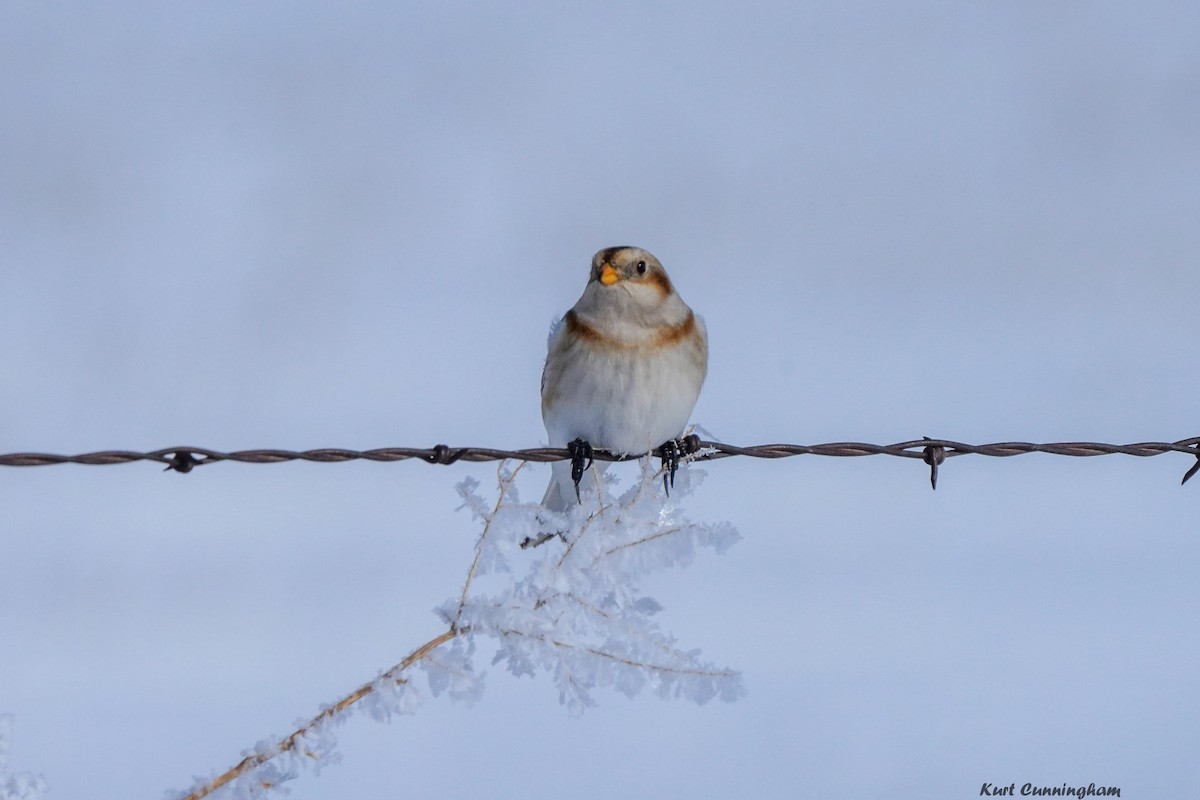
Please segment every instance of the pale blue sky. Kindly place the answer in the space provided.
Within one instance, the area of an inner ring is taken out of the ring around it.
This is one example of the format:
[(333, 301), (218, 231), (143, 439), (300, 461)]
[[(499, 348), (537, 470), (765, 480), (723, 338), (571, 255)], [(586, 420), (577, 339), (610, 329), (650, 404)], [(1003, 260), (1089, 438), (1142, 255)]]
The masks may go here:
[[(730, 443), (908, 440), (926, 435), (974, 441), (1169, 440), (1198, 435), (1195, 327), (1200, 286), (1200, 10), (1192, 3), (547, 4), (126, 4), (99, 9), (44, 3), (7, 4), (0, 44), (0, 451), (76, 452), (189, 444), (219, 448), (472, 444), (520, 447), (544, 442), (537, 392), (548, 324), (578, 298), (595, 249), (633, 243), (655, 252), (711, 332), (711, 373), (693, 419)], [(1196, 485), (1178, 486), (1187, 458), (954, 458), (933, 494), (923, 464), (895, 459), (726, 460), (711, 465), (689, 515), (738, 526), (743, 543), (647, 586), (682, 644), (744, 671), (747, 699), (703, 707), (610, 695), (580, 720), (566, 717), (549, 680), (515, 680), (493, 668), (482, 703), (463, 709), (441, 699), (387, 727), (357, 719), (341, 730), (343, 763), (294, 784), (292, 797), (976, 797), (981, 783), (1118, 784), (1129, 797), (1178, 797), (1195, 789), (1199, 710)], [(467, 474), (489, 481), (491, 466), (399, 464), (212, 466), (183, 477), (143, 465), (0, 470), (0, 711), (15, 714), (14, 769), (42, 771), (57, 797), (152, 797), (237, 761), (242, 751), (370, 678), (439, 631), (430, 609), (459, 590), (476, 533), (452, 489)], [(524, 490), (536, 497), (549, 471), (539, 467)]]

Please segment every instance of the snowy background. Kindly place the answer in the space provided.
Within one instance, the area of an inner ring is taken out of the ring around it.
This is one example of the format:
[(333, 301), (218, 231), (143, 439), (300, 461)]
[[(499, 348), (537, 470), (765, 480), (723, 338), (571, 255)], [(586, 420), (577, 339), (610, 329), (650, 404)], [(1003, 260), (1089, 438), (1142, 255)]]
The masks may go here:
[[(460, 445), (531, 446), (544, 441), (537, 390), (549, 323), (579, 297), (594, 250), (628, 242), (654, 251), (711, 331), (711, 373), (693, 418), (728, 443), (900, 441), (925, 435), (970, 441), (1171, 440), (1199, 435), (1196, 326), (1200, 279), (1200, 10), (1194, 3), (650, 4), (126, 4), (104, 7), (5, 3), (0, 34), (0, 452), (204, 446), (220, 449)], [(659, 621), (707, 659), (742, 669), (746, 698), (703, 706), (601, 692), (599, 708), (570, 718), (550, 682), (490, 671), (483, 699), (471, 708), (439, 699), (385, 727), (360, 716), (339, 730), (342, 763), (292, 784), (293, 797), (977, 797), (981, 783), (1114, 784), (1134, 799), (1191, 795), (1198, 780), (1200, 485), (1179, 486), (1185, 456), (1073, 458), (952, 459), (932, 493), (924, 464), (895, 458), (721, 460), (686, 506), (692, 519), (733, 522), (745, 540), (642, 587), (666, 607)], [(495, 466), (402, 464), (213, 465), (182, 476), (148, 465), (0, 469), (0, 712), (14, 715), (10, 769), (42, 773), (56, 798), (154, 797), (235, 762), (243, 749), (304, 719), (443, 630), (432, 609), (460, 591), (477, 531), (453, 487), (467, 475), (494, 486)], [(522, 496), (540, 497), (548, 467), (523, 473)]]

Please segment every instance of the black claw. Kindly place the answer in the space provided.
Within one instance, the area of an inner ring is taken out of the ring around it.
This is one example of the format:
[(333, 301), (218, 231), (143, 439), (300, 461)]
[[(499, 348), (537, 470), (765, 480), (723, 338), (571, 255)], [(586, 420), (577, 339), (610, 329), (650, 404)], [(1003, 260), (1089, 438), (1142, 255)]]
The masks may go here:
[(681, 449), (679, 440), (670, 440), (661, 446), (658, 450), (664, 472), (663, 478), (664, 482), (664, 491), (669, 497), (669, 491), (674, 485), (674, 478), (681, 459)]
[(577, 438), (566, 445), (571, 457), (571, 476), (574, 483), (577, 498), (577, 502), (581, 502), (579, 485), (584, 473), (594, 462), (592, 445), (581, 438)]

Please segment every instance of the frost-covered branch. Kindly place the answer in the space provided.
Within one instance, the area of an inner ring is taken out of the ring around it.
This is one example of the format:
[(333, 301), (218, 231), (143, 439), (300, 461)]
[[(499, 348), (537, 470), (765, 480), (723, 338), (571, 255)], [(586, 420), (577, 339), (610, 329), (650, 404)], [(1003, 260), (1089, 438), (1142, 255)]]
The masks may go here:
[(241, 762), (220, 775), (199, 782), (182, 800), (199, 800), (223, 789), (243, 798), (260, 797), (310, 767), (317, 769), (336, 760), (334, 726), (356, 709), (364, 709), (381, 722), (414, 710), (420, 701), (410, 673), (415, 666), (424, 671), (431, 693), (473, 702), (482, 693), (483, 675), (475, 667), (476, 646), (488, 638), (497, 644), (493, 661), (519, 677), (543, 671), (552, 674), (562, 702), (574, 715), (595, 704), (593, 690), (611, 686), (631, 697), (647, 687), (663, 698), (680, 697), (703, 703), (717, 697), (730, 702), (745, 693), (738, 672), (702, 661), (698, 650), (682, 650), (653, 618), (663, 607), (638, 589), (641, 578), (666, 567), (687, 565), (703, 547), (721, 554), (741, 537), (729, 524), (695, 524), (682, 515), (677, 505), (703, 478), (696, 469), (679, 472), (671, 498), (666, 497), (647, 458), (636, 483), (614, 500), (610, 491), (617, 481), (609, 474), (594, 470), (582, 502), (562, 514), (519, 500), (515, 480), (523, 465), (500, 464), (496, 502), (485, 501), (472, 478), (458, 484), (459, 497), (482, 527), (461, 592), (436, 610), (448, 629), (409, 654), (403, 661), (329, 706), (282, 739), (265, 741), (245, 753)]
[(370, 699), (375, 701), (370, 708), (372, 715), (386, 721), (394, 714), (416, 710), (405, 702), (404, 690), (410, 682), (404, 673), (414, 665), (429, 657), (434, 650), (466, 632), (461, 628), (443, 633), (416, 649), (398, 664), (326, 708), (292, 733), (277, 741), (264, 741), (245, 753), (242, 761), (222, 774), (204, 781), (183, 796), (183, 800), (200, 800), (227, 786), (238, 797), (257, 797), (287, 781), (293, 779), (303, 767), (336, 760), (336, 740), (328, 726), (360, 702)]
[(457, 612), (450, 624), (452, 630), (458, 627), (458, 623), (461, 618), (473, 580), (478, 571), (481, 559), (487, 548), (485, 546), (493, 525), (510, 494), (514, 492), (513, 482), (526, 462), (520, 462), (514, 469), (508, 470), (502, 462), (498, 475), (499, 490), (496, 502), (489, 514), (481, 514), (481, 510), (486, 507), (482, 500), (468, 491), (463, 491), (460, 484), (460, 492), (464, 500), (464, 507), (470, 507), (474, 515), (484, 518), (484, 526), (476, 546), (473, 560), (464, 584)]
[[(489, 518), (471, 480), (460, 484), (460, 492), (490, 533), (480, 539), (478, 561), (493, 573), (523, 573), (499, 584), (497, 592), (474, 592), (454, 607), (443, 606), (441, 614), (471, 626), (472, 637), (493, 636), (500, 647), (492, 663), (503, 663), (515, 676), (549, 671), (558, 685), (561, 700), (575, 714), (594, 704), (592, 689), (609, 685), (631, 696), (649, 685), (662, 697), (684, 697), (701, 703), (715, 697), (733, 701), (744, 692), (738, 673), (701, 661), (699, 651), (681, 651), (652, 618), (663, 606), (637, 588), (643, 576), (665, 568), (690, 563), (699, 548), (709, 548), (721, 554), (740, 538), (732, 526), (694, 523), (682, 515), (676, 503), (697, 485), (703, 474), (695, 470), (680, 472), (672, 498), (666, 498), (658, 482), (660, 475), (645, 461), (638, 482), (614, 500), (609, 495), (614, 479), (596, 472), (596, 491), (585, 493), (584, 502), (559, 515), (534, 504), (519, 504), (513, 486), (501, 475), (501, 487), (511, 498)], [(538, 549), (520, 554), (520, 542), (540, 540)], [(548, 528), (556, 538), (546, 538)]]

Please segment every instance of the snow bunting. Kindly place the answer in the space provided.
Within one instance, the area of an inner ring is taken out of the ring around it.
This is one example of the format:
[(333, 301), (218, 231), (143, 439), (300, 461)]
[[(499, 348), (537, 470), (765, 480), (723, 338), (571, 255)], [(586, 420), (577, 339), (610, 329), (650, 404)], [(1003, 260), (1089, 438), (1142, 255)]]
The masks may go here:
[(591, 445), (621, 454), (641, 455), (681, 436), (695, 404), (707, 371), (707, 335), (704, 323), (679, 297), (659, 260), (641, 248), (623, 246), (603, 249), (593, 257), (589, 280), (579, 301), (551, 328), (541, 386), (542, 412), (551, 447), (570, 447), (576, 458), (553, 463), (553, 473), (543, 504), (552, 511), (563, 511), (578, 498), (578, 480)]

